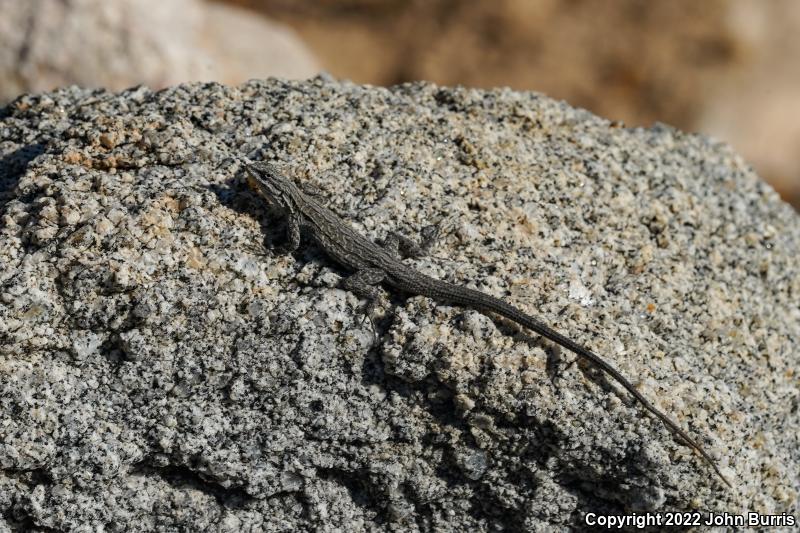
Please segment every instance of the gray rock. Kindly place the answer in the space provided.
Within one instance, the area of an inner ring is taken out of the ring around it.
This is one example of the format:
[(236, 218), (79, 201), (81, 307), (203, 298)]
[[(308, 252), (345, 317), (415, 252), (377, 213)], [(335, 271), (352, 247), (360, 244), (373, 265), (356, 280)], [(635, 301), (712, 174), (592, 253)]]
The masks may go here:
[(301, 79), (315, 75), (321, 70), (312, 53), (288, 27), (271, 21), (251, 11), (199, 0), (75, 0), (68, 2), (57, 0), (0, 0), (0, 102), (4, 103), (24, 92), (39, 92), (70, 84), (119, 90), (142, 83), (158, 88), (183, 82), (212, 81), (239, 83), (251, 78), (274, 76)]
[[(627, 129), (534, 93), (448, 89), (420, 83), (381, 90), (319, 78), (308, 82), (254, 81), (241, 86), (183, 85), (157, 92), (139, 88), (117, 94), (73, 88), (18, 99), (0, 113), (0, 512), (6, 528), (130, 531), (173, 530), (252, 531), (430, 531), (551, 530), (582, 526), (585, 513), (614, 514), (685, 510), (798, 514), (798, 375), (800, 226), (797, 215), (726, 146), (664, 127)], [(432, 222), (444, 221), (445, 232), (433, 256), (413, 261), (419, 270), (506, 298), (604, 355), (705, 446), (736, 486), (729, 491), (694, 454), (608, 380), (567, 353), (471, 311), (392, 293), (377, 318), (378, 346), (356, 296), (336, 288), (341, 270), (312, 245), (286, 256), (263, 248), (281, 242), (283, 225), (246, 186), (237, 161), (239, 156), (278, 161), (287, 172), (322, 189), (325, 202), (373, 239), (394, 231), (410, 235)]]

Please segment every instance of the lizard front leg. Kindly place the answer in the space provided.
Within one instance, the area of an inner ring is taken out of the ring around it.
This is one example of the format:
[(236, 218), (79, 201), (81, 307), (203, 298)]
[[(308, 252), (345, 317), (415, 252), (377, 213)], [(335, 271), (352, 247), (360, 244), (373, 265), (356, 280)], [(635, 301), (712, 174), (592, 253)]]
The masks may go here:
[(378, 342), (377, 331), (373, 318), (373, 315), (376, 304), (380, 297), (380, 292), (376, 286), (385, 279), (385, 272), (379, 269), (370, 268), (360, 270), (349, 276), (342, 281), (342, 288), (368, 300), (364, 310), (365, 316), (370, 322), (376, 344)]
[(419, 243), (409, 238), (394, 232), (390, 233), (384, 242), (384, 248), (397, 258), (415, 258), (427, 255), (439, 236), (439, 227), (435, 225), (430, 225), (422, 229), (421, 234), (421, 239)]
[(279, 250), (284, 253), (291, 253), (295, 251), (299, 248), (301, 240), (301, 225), (300, 218), (293, 214), (287, 214), (286, 219), (287, 226), (286, 235), (286, 242), (279, 247)]
[(298, 249), (301, 241), (301, 224), (299, 218), (295, 215), (286, 215), (286, 222), (287, 226), (286, 231), (286, 238), (285, 242), (278, 244), (271, 243), (265, 238), (262, 244), (262, 248), (257, 252), (254, 246), (253, 251), (258, 255), (268, 255), (267, 249), (272, 249), (274, 254), (280, 255), (292, 253)]

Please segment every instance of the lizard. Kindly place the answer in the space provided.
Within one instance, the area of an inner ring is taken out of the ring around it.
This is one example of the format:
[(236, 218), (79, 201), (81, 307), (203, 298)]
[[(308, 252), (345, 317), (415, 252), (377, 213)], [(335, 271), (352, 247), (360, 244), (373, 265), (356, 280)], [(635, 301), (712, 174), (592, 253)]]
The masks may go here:
[(285, 252), (293, 252), (300, 246), (302, 227), (331, 259), (353, 273), (342, 280), (342, 288), (367, 299), (367, 315), (380, 294), (376, 286), (383, 283), (408, 294), (425, 296), (437, 301), (474, 309), (484, 314), (492, 313), (510, 320), (571, 351), (592, 364), (614, 379), (648, 411), (657, 417), (671, 432), (679, 437), (703, 458), (728, 486), (733, 487), (708, 453), (674, 421), (645, 398), (615, 367), (587, 348), (555, 330), (540, 320), (529, 315), (505, 301), (485, 293), (428, 276), (403, 263), (400, 256), (401, 250), (408, 257), (418, 256), (426, 252), (435, 238), (436, 230), (432, 225), (423, 230), (423, 241), (421, 245), (406, 237), (391, 233), (382, 247), (359, 233), (332, 211), (317, 201), (317, 192), (295, 183), (272, 164), (245, 160), (244, 165), (247, 172), (248, 184), (266, 200), (267, 204), (287, 220), (287, 241), (283, 246)]

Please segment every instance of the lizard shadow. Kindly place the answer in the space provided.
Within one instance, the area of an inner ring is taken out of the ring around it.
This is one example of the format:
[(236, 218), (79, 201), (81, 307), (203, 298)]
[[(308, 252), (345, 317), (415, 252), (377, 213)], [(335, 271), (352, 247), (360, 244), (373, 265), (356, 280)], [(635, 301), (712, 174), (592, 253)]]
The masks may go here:
[[(256, 221), (259, 226), (259, 233), (262, 237), (258, 254), (269, 256), (286, 254), (280, 248), (285, 239), (287, 227), (284, 215), (262, 201), (255, 192), (250, 189), (238, 174), (222, 184), (211, 184), (208, 189), (215, 194), (220, 204), (239, 214), (245, 215)], [(291, 253), (299, 255), (303, 252), (299, 250)]]
[(24, 145), (0, 158), (0, 209), (11, 199), (12, 192), (32, 161), (40, 155), (44, 153), (46, 149), (46, 143), (33, 143)]
[[(620, 390), (608, 376), (589, 362), (563, 348), (557, 344), (538, 335), (531, 335), (520, 330), (513, 323), (509, 324), (507, 319), (500, 317), (494, 319), (502, 333), (512, 336), (516, 339), (532, 347), (537, 347), (542, 349), (546, 355), (545, 371), (552, 384), (556, 386), (563, 378), (563, 372), (575, 364), (583, 376), (607, 393), (616, 395), (627, 406), (632, 406), (636, 404), (625, 391)], [(570, 355), (574, 356), (568, 362), (566, 358)]]

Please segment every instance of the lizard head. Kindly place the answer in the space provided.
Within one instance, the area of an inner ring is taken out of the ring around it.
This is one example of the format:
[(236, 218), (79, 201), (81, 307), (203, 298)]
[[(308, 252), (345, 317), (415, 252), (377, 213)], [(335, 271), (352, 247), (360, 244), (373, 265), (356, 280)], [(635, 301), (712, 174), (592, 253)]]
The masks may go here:
[(249, 186), (260, 193), (271, 206), (282, 211), (292, 211), (292, 199), (296, 197), (299, 191), (294, 183), (288, 178), (282, 175), (276, 167), (268, 163), (262, 162), (249, 162), (245, 164), (247, 170)]

